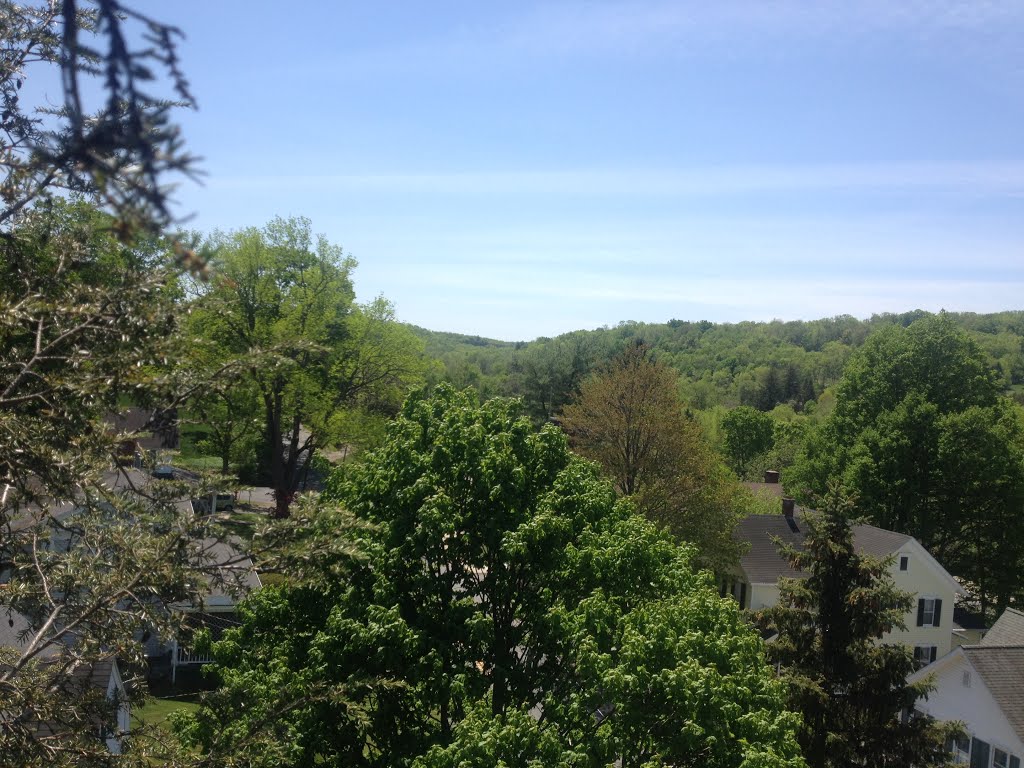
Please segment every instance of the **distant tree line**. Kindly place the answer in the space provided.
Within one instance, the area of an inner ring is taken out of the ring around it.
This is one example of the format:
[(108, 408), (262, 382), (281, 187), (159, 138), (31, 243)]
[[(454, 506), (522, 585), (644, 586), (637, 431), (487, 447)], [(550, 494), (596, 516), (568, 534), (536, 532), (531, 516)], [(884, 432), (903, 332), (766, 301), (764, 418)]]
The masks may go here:
[[(811, 406), (841, 377), (848, 357), (876, 330), (889, 326), (906, 327), (930, 314), (919, 310), (899, 314), (882, 313), (863, 321), (848, 315), (809, 321), (722, 324), (673, 320), (663, 323), (622, 322), (613, 328), (574, 331), (560, 336), (513, 343), (413, 328), (424, 341), (427, 354), (441, 363), (440, 378), (459, 386), (472, 386), (484, 396), (511, 395), (523, 397), (532, 416), (539, 421), (551, 419), (570, 398), (588, 372), (617, 356), (629, 343), (641, 340), (651, 348), (660, 361), (679, 372), (681, 393), (692, 409), (700, 410), (745, 405), (766, 412), (783, 405), (799, 413)], [(1012, 311), (989, 314), (945, 313), (948, 318), (979, 345), (1000, 389), (1020, 401), (1024, 400), (1024, 312)]]

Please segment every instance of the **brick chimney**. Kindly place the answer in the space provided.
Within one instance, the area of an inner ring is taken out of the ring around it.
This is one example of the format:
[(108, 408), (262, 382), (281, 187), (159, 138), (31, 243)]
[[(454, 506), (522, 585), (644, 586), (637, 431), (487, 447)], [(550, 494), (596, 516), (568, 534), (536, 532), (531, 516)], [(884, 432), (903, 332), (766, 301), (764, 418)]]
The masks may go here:
[(782, 510), (784, 517), (791, 519), (793, 518), (795, 509), (795, 500), (792, 498), (784, 497), (782, 500)]
[(764, 474), (764, 484), (778, 484), (780, 480), (780, 472), (776, 470), (766, 470)]

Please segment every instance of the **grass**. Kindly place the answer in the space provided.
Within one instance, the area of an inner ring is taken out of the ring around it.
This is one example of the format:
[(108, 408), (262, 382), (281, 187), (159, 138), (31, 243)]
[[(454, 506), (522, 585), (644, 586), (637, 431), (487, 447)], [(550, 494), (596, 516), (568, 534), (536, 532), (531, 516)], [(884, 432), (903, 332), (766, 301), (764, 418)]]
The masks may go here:
[(160, 727), (169, 733), (171, 729), (169, 718), (173, 712), (193, 712), (198, 708), (198, 704), (194, 701), (195, 694), (186, 696), (151, 699), (146, 702), (143, 707), (132, 707), (132, 718), (140, 724)]
[(237, 509), (220, 519), (220, 525), (231, 534), (247, 542), (251, 542), (256, 528), (260, 523), (266, 521), (267, 517), (266, 513), (247, 511), (241, 511)]
[(220, 470), (222, 467), (222, 460), (216, 456), (196, 455), (186, 455), (183, 452), (176, 457), (175, 463), (188, 468), (200, 470)]

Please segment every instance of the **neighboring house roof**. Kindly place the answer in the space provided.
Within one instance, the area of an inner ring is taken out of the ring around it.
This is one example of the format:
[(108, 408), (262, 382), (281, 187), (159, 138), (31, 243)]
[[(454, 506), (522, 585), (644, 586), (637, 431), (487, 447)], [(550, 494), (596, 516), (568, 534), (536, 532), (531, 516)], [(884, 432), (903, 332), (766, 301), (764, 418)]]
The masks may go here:
[(1003, 613), (990, 629), (981, 642), (982, 646), (1024, 646), (1024, 613), (1012, 608), (1006, 608)]
[[(5, 606), (0, 606), (0, 647), (7, 647), (23, 651), (34, 636), (35, 631), (26, 616)], [(42, 650), (37, 657), (42, 659), (49, 658), (57, 653), (58, 649), (52, 645)]]
[[(740, 564), (751, 584), (774, 584), (780, 577), (801, 578), (804, 574), (792, 568), (779, 554), (774, 539), (777, 537), (787, 544), (799, 548), (803, 545), (805, 534), (802, 530), (794, 531), (790, 528), (785, 517), (780, 515), (753, 515), (743, 518), (738, 522), (733, 537), (742, 542), (749, 542), (750, 546), (748, 550), (741, 558)], [(793, 517), (799, 530), (799, 516)]]
[(206, 538), (203, 542), (203, 556), (212, 565), (216, 566), (225, 585), (211, 585), (211, 595), (216, 596), (228, 595), (232, 588), (238, 587), (245, 594), (262, 586), (252, 560), (241, 547), (241, 542), (236, 539), (228, 541)]
[(72, 681), (81, 686), (93, 686), (106, 690), (110, 687), (111, 678), (116, 676), (119, 681), (119, 675), (114, 671), (117, 667), (116, 660), (112, 655), (88, 664), (77, 666), (72, 675)]
[[(806, 534), (806, 527), (798, 510), (791, 519), (781, 515), (752, 515), (741, 519), (736, 526), (734, 538), (739, 541), (749, 543), (749, 550), (741, 557), (740, 564), (751, 584), (775, 584), (780, 577), (803, 578), (806, 574), (792, 568), (779, 554), (775, 539), (798, 548), (802, 547)], [(852, 529), (855, 547), (859, 552), (879, 558), (884, 558), (898, 551), (910, 542), (945, 575), (958, 593), (964, 591), (912, 536), (864, 524), (857, 524)]]
[(195, 541), (194, 560), (195, 566), (204, 570), (208, 589), (201, 606), (196, 606), (186, 600), (167, 606), (174, 609), (186, 611), (208, 609), (215, 609), (218, 605), (222, 609), (232, 609), (240, 599), (263, 586), (251, 558), (245, 551), (237, 538), (226, 540), (207, 538)]
[(876, 557), (885, 557), (896, 552), (913, 538), (909, 535), (883, 529), (868, 524), (861, 524), (853, 526), (854, 543), (858, 550)]
[(151, 411), (136, 407), (130, 407), (122, 411), (105, 415), (104, 420), (112, 433), (129, 435), (143, 449), (149, 450), (166, 449), (177, 449), (179, 445), (179, 434), (177, 426), (177, 415), (174, 409)]
[(1018, 736), (1024, 741), (1024, 646), (1002, 646), (980, 645), (978, 646), (963, 646), (961, 650), (982, 679), (989, 691)]

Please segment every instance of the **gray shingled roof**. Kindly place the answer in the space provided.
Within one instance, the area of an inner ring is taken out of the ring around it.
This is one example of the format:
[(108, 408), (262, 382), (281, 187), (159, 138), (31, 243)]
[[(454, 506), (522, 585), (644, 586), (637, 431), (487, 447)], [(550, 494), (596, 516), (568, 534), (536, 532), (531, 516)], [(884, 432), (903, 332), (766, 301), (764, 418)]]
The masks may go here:
[(876, 527), (871, 525), (861, 524), (853, 527), (854, 542), (857, 550), (880, 558), (885, 557), (899, 550), (912, 536)]
[(1024, 646), (963, 646), (963, 652), (982, 679), (1019, 738), (1024, 739)]
[[(740, 520), (734, 532), (734, 539), (751, 544), (749, 549), (741, 559), (741, 567), (752, 584), (773, 584), (781, 577), (801, 578), (806, 574), (793, 570), (778, 553), (774, 537), (796, 547), (802, 546), (806, 533), (799, 510), (793, 518), (798, 530), (793, 532), (783, 515), (752, 515)], [(868, 525), (857, 525), (853, 527), (854, 542), (858, 551), (880, 558), (890, 555), (913, 537)]]
[(980, 645), (989, 646), (1024, 646), (1024, 613), (1012, 608), (1007, 608), (994, 624), (982, 640)]
[[(805, 534), (801, 531), (797, 534), (790, 529), (783, 515), (754, 515), (743, 518), (738, 523), (733, 535), (736, 540), (751, 544), (748, 550), (741, 558), (741, 566), (746, 576), (752, 584), (764, 583), (773, 584), (781, 577), (799, 578), (804, 575), (791, 568), (785, 560), (779, 555), (773, 539), (777, 537), (786, 543), (798, 547), (802, 546)], [(799, 527), (800, 521), (799, 516), (794, 516)]]

